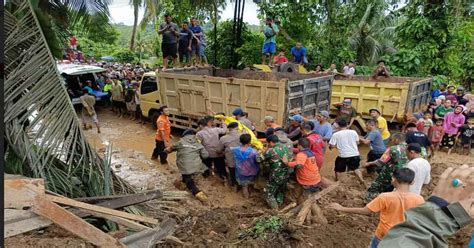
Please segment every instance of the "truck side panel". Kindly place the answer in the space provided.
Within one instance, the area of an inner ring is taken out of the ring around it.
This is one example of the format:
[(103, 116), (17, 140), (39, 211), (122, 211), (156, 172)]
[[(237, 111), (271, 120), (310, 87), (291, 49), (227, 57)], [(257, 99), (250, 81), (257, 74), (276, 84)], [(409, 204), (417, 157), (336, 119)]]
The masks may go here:
[[(332, 91), (331, 99), (333, 103), (341, 102), (346, 98), (352, 98), (352, 106), (356, 108), (359, 114), (361, 114), (363, 118), (370, 118), (369, 113), (369, 109), (374, 108), (378, 108), (382, 111), (382, 115), (389, 121), (400, 120), (404, 117), (407, 102), (407, 98), (410, 87), (410, 83), (407, 82), (403, 83), (379, 82), (369, 81), (343, 80), (339, 80), (335, 79)], [(333, 114), (336, 109), (332, 106)]]
[(237, 107), (241, 107), (249, 113), (249, 118), (257, 126), (257, 130), (262, 131), (266, 128), (261, 121), (265, 115), (271, 115), (277, 118), (277, 122), (280, 123), (284, 120), (284, 109), (285, 87), (284, 82), (265, 81), (193, 75), (180, 74), (160, 73), (159, 76), (164, 102), (169, 108), (172, 114), (171, 118), (175, 126), (184, 128), (185, 127), (195, 126), (198, 118), (207, 115), (211, 109), (215, 113), (222, 112), (228, 115)]
[(313, 117), (319, 112), (323, 110), (329, 110), (330, 103), (331, 99), (331, 88), (333, 80), (333, 75), (321, 77), (306, 79), (288, 82), (288, 91), (287, 108), (289, 113), (299, 113), (305, 116), (309, 116)]

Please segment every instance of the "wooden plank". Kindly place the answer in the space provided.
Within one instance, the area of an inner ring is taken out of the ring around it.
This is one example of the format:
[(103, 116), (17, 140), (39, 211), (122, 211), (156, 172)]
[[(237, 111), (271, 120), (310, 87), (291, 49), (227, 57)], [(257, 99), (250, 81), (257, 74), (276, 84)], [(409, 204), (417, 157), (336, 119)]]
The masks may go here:
[(141, 232), (130, 235), (124, 238), (119, 240), (129, 248), (149, 248), (154, 247), (157, 242), (166, 237), (174, 232), (176, 224), (176, 221), (173, 219), (168, 219), (164, 221), (159, 226), (153, 229), (141, 231)]
[(90, 210), (91, 211), (111, 215), (121, 217), (127, 219), (138, 221), (151, 224), (158, 224), (158, 220), (152, 218), (130, 214), (125, 212), (107, 208), (105, 207), (97, 206), (89, 204), (76, 201), (75, 200), (63, 197), (59, 197), (50, 195), (46, 195), (46, 198), (54, 202), (82, 209)]
[(49, 220), (37, 215), (29, 210), (4, 209), (4, 238), (14, 236), (23, 233), (42, 228), (47, 227), (53, 223)]
[(296, 224), (298, 224), (302, 225), (304, 222), (308, 213), (311, 209), (311, 206), (314, 202), (335, 189), (339, 186), (339, 182), (337, 182), (317, 193), (311, 196), (300, 205), (301, 209), (298, 214), (296, 218)]
[(104, 196), (94, 197), (78, 198), (74, 199), (74, 200), (100, 206), (114, 209), (121, 208), (137, 204), (159, 198), (163, 197), (163, 193), (159, 190), (153, 190), (151, 191), (143, 192), (134, 194), (120, 195)]
[(38, 195), (35, 199), (35, 203), (33, 207), (33, 211), (38, 214), (44, 217), (49, 219), (53, 222), (59, 226), (93, 244), (100, 247), (126, 247), (117, 240), (98, 229), (92, 225), (83, 220), (79, 217), (75, 215), (64, 209), (44, 196)]
[(124, 226), (129, 228), (133, 230), (140, 231), (150, 229), (152, 229), (146, 226), (145, 226), (133, 221), (119, 217), (107, 214), (99, 213), (93, 211), (87, 210), (81, 210), (88, 213), (93, 216), (110, 220), (116, 223)]
[(33, 206), (35, 197), (39, 194), (43, 195), (45, 194), (44, 179), (35, 179), (31, 178), (19, 177), (12, 175), (10, 175), (4, 179), (4, 208), (10, 208), (21, 209)]

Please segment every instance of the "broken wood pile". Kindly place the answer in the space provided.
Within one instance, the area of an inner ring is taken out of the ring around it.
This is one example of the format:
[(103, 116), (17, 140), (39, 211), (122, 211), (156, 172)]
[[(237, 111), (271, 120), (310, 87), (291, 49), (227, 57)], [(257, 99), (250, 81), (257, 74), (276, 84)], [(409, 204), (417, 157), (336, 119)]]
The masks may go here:
[(307, 199), (302, 203), (298, 205), (295, 203), (289, 205), (280, 211), (280, 213), (284, 213), (288, 219), (293, 216), (296, 215), (294, 222), (297, 225), (301, 225), (305, 224), (308, 226), (312, 224), (328, 224), (327, 220), (323, 214), (321, 209), (316, 202), (316, 201), (334, 190), (340, 185), (337, 181), (336, 183), (332, 184), (318, 193), (313, 194)]
[[(5, 196), (4, 217), (5, 215), (4, 234), (5, 239), (19, 234), (43, 228), (54, 224), (91, 243), (96, 246), (103, 247), (152, 247), (161, 240), (172, 240), (178, 244), (180, 240), (170, 235), (175, 231), (176, 220), (168, 218), (159, 223), (158, 219), (117, 210), (122, 208), (156, 199), (161, 199), (164, 194), (158, 190), (134, 194), (115, 196), (95, 197), (76, 199), (72, 199), (49, 192), (45, 190), (43, 179), (28, 178), (21, 176), (5, 174), (4, 187)], [(114, 238), (81, 218), (91, 216), (101, 218), (116, 223), (120, 229), (135, 232), (131, 235), (118, 239)]]

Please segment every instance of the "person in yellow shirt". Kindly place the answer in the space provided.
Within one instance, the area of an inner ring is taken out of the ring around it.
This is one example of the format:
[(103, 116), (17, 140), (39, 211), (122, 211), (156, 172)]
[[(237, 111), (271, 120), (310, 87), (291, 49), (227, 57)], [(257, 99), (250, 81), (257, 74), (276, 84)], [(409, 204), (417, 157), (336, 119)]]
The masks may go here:
[(391, 135), (389, 131), (387, 122), (385, 118), (381, 116), (381, 113), (379, 109), (374, 108), (369, 110), (369, 113), (372, 118), (377, 121), (378, 126), (377, 126), (380, 131), (383, 141), (385, 145), (388, 145), (389, 141)]
[(358, 208), (344, 207), (337, 203), (331, 203), (329, 207), (341, 212), (357, 214), (369, 215), (373, 213), (378, 213), (380, 214), (378, 226), (375, 231), (375, 234), (369, 246), (371, 248), (376, 248), (387, 232), (394, 226), (405, 221), (405, 211), (424, 203), (424, 199), (419, 195), (410, 191), (410, 185), (412, 184), (415, 177), (415, 172), (408, 168), (400, 168), (393, 173), (392, 180), (395, 190), (391, 192), (382, 193), (364, 207)]

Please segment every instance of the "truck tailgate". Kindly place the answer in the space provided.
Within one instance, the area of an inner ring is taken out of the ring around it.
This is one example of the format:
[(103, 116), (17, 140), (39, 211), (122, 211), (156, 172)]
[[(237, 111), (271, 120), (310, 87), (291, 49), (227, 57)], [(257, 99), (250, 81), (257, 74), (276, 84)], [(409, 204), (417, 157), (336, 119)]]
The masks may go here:
[(312, 78), (288, 82), (288, 89), (287, 108), (289, 113), (299, 113), (305, 116), (315, 116), (320, 111), (324, 110), (328, 111), (330, 106), (332, 82), (334, 77), (331, 75)]

